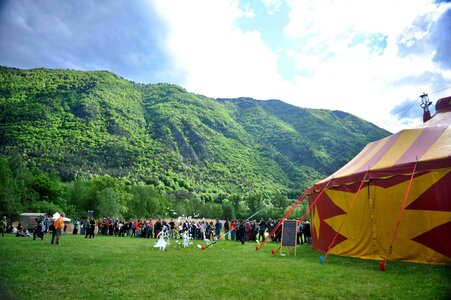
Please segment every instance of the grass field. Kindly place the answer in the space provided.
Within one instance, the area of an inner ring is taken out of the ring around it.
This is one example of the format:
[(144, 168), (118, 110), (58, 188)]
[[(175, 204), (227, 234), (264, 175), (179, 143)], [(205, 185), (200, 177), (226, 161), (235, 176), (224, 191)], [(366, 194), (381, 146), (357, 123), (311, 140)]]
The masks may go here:
[(165, 252), (153, 248), (155, 240), (111, 237), (98, 237), (89, 240), (81, 236), (69, 235), (62, 237), (62, 246), (50, 245), (49, 237), (42, 241), (8, 235), (0, 239), (0, 299), (190, 299), (386, 299), (451, 299), (451, 267), (397, 262), (388, 262), (386, 272), (380, 272), (378, 262), (330, 255), (325, 265), (319, 263), (320, 254), (304, 244), (297, 247), (297, 256), (271, 255), (271, 250), (277, 248), (278, 244), (267, 244), (259, 251), (255, 250), (256, 243), (241, 244), (233, 241), (221, 241), (204, 251), (198, 248), (196, 240), (188, 249), (178, 248), (174, 242)]

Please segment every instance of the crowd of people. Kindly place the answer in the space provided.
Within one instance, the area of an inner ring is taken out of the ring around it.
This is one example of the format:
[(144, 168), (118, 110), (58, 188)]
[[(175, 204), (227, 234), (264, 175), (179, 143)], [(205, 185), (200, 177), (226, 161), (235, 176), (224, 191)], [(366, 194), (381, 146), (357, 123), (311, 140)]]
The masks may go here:
[[(222, 221), (216, 218), (216, 221), (203, 219), (195, 221), (190, 218), (182, 218), (166, 220), (158, 218), (155, 222), (151, 219), (143, 220), (121, 220), (113, 218), (106, 218), (95, 220), (92, 216), (82, 220), (74, 219), (72, 234), (80, 234), (85, 236), (85, 238), (93, 238), (97, 235), (139, 238), (157, 238), (161, 231), (167, 230), (170, 238), (177, 239), (182, 239), (185, 232), (188, 231), (189, 235), (192, 239), (206, 240), (215, 240), (222, 239), (240, 242), (243, 244), (247, 241), (258, 242), (265, 240), (267, 238), (272, 241), (280, 242), (282, 237), (282, 225), (275, 230), (274, 229), (280, 221), (270, 218), (266, 220), (261, 217), (260, 221), (254, 220), (227, 220)], [(39, 238), (43, 240), (46, 234), (51, 233), (52, 237), (51, 243), (60, 244), (60, 236), (66, 233), (67, 225), (63, 223), (64, 212), (59, 219), (53, 220), (51, 216), (39, 218), (35, 220), (37, 224), (33, 230), (33, 239)], [(307, 221), (298, 224), (297, 244), (311, 244), (310, 223)], [(21, 228), (20, 222), (18, 228), (10, 228), (11, 232), (21, 237), (32, 237), (27, 228)], [(0, 224), (0, 228), (3, 236), (7, 226), (5, 217)]]
[(9, 232), (17, 237), (33, 237), (33, 241), (37, 238), (43, 240), (47, 233), (52, 235), (51, 244), (60, 245), (60, 238), (62, 234), (66, 234), (67, 224), (63, 223), (65, 215), (63, 211), (58, 217), (54, 217), (50, 215), (46, 216), (42, 215), (34, 220), (35, 224), (33, 228), (31, 234), (27, 227), (23, 227), (20, 222), (15, 228), (11, 224), (9, 228), (7, 223), (6, 216), (4, 216), (0, 223), (0, 231), (3, 237), (5, 232)]
[[(113, 218), (105, 218), (96, 220), (93, 217), (82, 220), (74, 220), (73, 234), (84, 234), (86, 238), (94, 238), (96, 234), (104, 236), (112, 236), (142, 238), (157, 238), (158, 234), (166, 227), (169, 233), (170, 238), (182, 238), (184, 232), (188, 231), (190, 236), (194, 239), (205, 240), (221, 239), (237, 241), (243, 243), (247, 241), (262, 241), (272, 233), (269, 238), (274, 241), (280, 242), (282, 233), (282, 229), (281, 225), (273, 234), (272, 232), (279, 221), (271, 218), (267, 220), (262, 218), (259, 222), (256, 220), (227, 220), (222, 221), (217, 218), (215, 222), (212, 220), (201, 220), (195, 221), (189, 218), (173, 220), (158, 219), (154, 222), (152, 219), (142, 220), (120, 220)], [(310, 225), (308, 220), (299, 224), (297, 244), (311, 243)]]

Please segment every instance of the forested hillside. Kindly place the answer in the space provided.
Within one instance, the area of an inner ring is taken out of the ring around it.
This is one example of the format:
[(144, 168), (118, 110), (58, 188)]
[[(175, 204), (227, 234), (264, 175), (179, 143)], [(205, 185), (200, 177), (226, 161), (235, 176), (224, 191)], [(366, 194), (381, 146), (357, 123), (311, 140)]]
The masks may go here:
[(283, 211), (291, 198), (295, 198), (309, 185), (335, 171), (360, 151), (366, 143), (388, 135), (387, 131), (345, 112), (299, 108), (276, 100), (260, 101), (248, 98), (230, 99), (214, 99), (190, 93), (178, 86), (167, 84), (141, 84), (132, 82), (106, 71), (84, 71), (39, 69), (25, 70), (1, 67), (0, 72), (0, 199), (0, 212), (13, 215), (25, 210), (65, 209), (75, 214), (82, 214), (88, 209), (94, 209), (100, 214), (135, 217), (172, 214), (176, 215), (197, 213), (208, 217), (237, 216), (264, 205), (271, 211), (279, 206), (278, 211)]

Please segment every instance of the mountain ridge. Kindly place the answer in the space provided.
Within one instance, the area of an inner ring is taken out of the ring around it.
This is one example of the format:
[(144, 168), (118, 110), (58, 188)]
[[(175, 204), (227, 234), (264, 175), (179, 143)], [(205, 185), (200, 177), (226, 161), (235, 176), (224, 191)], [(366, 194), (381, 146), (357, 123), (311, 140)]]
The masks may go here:
[(19, 155), (31, 166), (47, 172), (54, 172), (64, 181), (72, 181), (78, 176), (109, 175), (169, 190), (186, 190), (201, 194), (268, 192), (301, 193), (305, 187), (335, 171), (355, 155), (369, 142), (387, 136), (389, 132), (346, 112), (296, 107), (277, 99), (257, 100), (251, 98), (215, 99), (190, 93), (180, 86), (165, 83), (153, 84), (134, 83), (108, 71), (51, 70), (42, 68), (26, 70), (0, 67), (0, 154), (4, 156)]

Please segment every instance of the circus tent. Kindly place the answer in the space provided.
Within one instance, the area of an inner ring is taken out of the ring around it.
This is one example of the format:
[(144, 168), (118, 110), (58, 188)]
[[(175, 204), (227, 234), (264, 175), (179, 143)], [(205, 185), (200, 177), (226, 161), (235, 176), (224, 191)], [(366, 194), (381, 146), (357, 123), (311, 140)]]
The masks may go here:
[(451, 263), (451, 101), (451, 96), (437, 101), (435, 116), (417, 128), (403, 130), (395, 134), (369, 144), (351, 161), (329, 177), (315, 184), (308, 189), (310, 203), (316, 200), (311, 210), (312, 245), (315, 249), (333, 254), (357, 257), (368, 259), (382, 259), (399, 260), (429, 263)]

